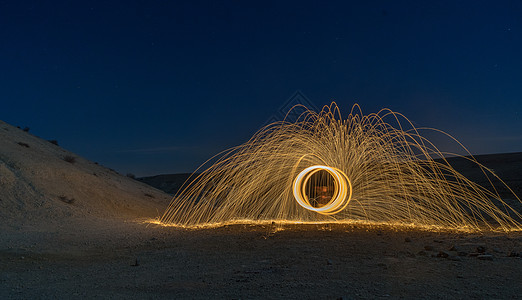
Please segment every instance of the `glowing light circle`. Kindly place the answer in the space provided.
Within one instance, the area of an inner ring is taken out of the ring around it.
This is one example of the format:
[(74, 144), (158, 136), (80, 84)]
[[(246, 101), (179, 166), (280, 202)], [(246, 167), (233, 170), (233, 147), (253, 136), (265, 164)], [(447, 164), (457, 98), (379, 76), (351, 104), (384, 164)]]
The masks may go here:
[[(314, 165), (316, 166), (311, 166), (305, 169), (298, 174), (293, 183), (293, 193), (295, 198), (299, 205), (308, 210), (327, 215), (335, 214), (345, 209), (351, 199), (352, 189), (351, 183), (347, 176), (340, 170), (332, 167), (321, 165)], [(305, 191), (308, 181), (312, 175), (322, 170), (327, 171), (334, 179), (334, 193), (332, 198), (326, 205), (319, 207), (312, 206)]]

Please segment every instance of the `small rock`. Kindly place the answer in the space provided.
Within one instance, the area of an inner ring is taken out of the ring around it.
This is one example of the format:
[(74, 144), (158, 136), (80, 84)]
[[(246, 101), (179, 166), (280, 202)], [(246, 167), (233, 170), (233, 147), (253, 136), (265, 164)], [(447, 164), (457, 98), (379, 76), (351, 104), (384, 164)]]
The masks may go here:
[(462, 258), (459, 256), (452, 256), (454, 255), (448, 257), (448, 259), (452, 261), (462, 261)]
[(134, 264), (131, 264), (131, 266), (139, 266), (139, 262), (137, 258), (136, 257), (135, 262)]
[(405, 242), (411, 242), (411, 239), (408, 237), (406, 237), (405, 240)]
[(480, 253), (485, 253), (486, 249), (486, 247), (484, 246), (478, 246), (476, 249), (477, 252)]
[(450, 256), (447, 252), (443, 251), (439, 251), (437, 255), (437, 257), (442, 258), (448, 258)]
[(327, 259), (327, 265), (332, 265), (333, 263), (331, 259)]
[(511, 251), (508, 255), (508, 257), (521, 257), (522, 255), (522, 253), (517, 252), (513, 251)]
[(421, 256), (427, 256), (427, 252), (426, 252), (423, 250), (422, 250), (417, 253), (417, 254)]
[(417, 256), (413, 253), (408, 251), (406, 252), (406, 256), (411, 258), (415, 258)]
[(384, 268), (382, 269), (387, 269), (387, 265), (384, 263), (378, 263), (377, 266)]
[(434, 247), (430, 245), (426, 245), (425, 247), (424, 245), (424, 249), (427, 251), (434, 251)]
[(450, 251), (458, 251), (457, 247), (454, 245), (453, 244), (449, 250)]
[(457, 254), (459, 256), (468, 256), (468, 253), (464, 251), (458, 251)]
[(493, 256), (488, 254), (481, 254), (483, 255), (478, 255), (477, 258), (481, 260), (487, 260), (491, 261), (493, 260)]
[(435, 239), (434, 242), (439, 243), (444, 243), (442, 242), (444, 241), (440, 240)]
[(476, 257), (480, 255), (480, 253), (479, 253), (473, 252), (475, 253), (469, 253), (468, 256), (472, 257)]

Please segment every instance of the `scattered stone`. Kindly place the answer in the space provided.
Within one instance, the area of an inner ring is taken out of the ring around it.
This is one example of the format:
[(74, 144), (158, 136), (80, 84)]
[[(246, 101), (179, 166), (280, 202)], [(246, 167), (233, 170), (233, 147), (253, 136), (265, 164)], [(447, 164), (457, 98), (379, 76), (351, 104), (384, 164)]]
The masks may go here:
[(487, 260), (491, 261), (493, 260), (493, 256), (489, 254), (480, 254), (482, 255), (478, 255), (477, 258), (481, 260)]
[(416, 254), (422, 256), (427, 256), (428, 255), (427, 252), (426, 252), (423, 250), (420, 251)]
[(387, 265), (384, 263), (378, 263), (377, 266), (384, 268), (382, 269), (387, 269)]
[(327, 259), (327, 265), (332, 265), (333, 263), (331, 259)]
[(450, 251), (458, 251), (457, 247), (454, 245), (453, 244), (449, 250)]
[(405, 242), (411, 242), (412, 240), (408, 237), (406, 237), (405, 240)]
[(437, 257), (442, 258), (448, 258), (450, 256), (449, 253), (448, 253), (444, 251), (439, 251), (437, 255)]
[(444, 243), (442, 242), (444, 241), (440, 240), (435, 239), (434, 242), (439, 243)]
[(408, 251), (406, 252), (406, 256), (411, 258), (415, 258), (417, 256), (413, 253)]
[(474, 252), (473, 253), (469, 253), (468, 256), (472, 257), (476, 257), (480, 255), (480, 253)]
[(493, 248), (493, 250), (492, 248), (493, 252), (498, 253), (502, 253), (502, 251), (501, 250), (497, 248)]
[(515, 251), (511, 251), (508, 255), (508, 257), (522, 257), (522, 253), (517, 252)]
[(486, 247), (482, 246), (478, 246), (476, 249), (477, 252), (480, 253), (485, 253), (486, 249)]
[(454, 261), (462, 261), (462, 258), (460, 256), (456, 256), (452, 255), (448, 257), (449, 260)]
[(424, 245), (424, 249), (427, 251), (434, 251), (434, 247), (430, 245), (426, 245), (425, 247)]
[(459, 256), (468, 256), (468, 253), (464, 251), (458, 251), (457, 254)]
[(136, 263), (132, 264), (130, 265), (133, 266), (136, 267), (134, 266), (139, 266), (139, 262), (137, 258), (136, 257), (135, 262)]

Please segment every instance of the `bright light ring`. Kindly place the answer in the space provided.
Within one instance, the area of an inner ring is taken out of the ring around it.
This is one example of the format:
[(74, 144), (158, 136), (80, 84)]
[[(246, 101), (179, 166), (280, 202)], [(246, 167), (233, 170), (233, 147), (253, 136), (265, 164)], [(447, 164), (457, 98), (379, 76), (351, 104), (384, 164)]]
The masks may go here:
[[(317, 165), (306, 168), (298, 174), (293, 183), (293, 193), (296, 200), (299, 204), (306, 209), (322, 214), (328, 215), (335, 214), (345, 209), (351, 199), (352, 189), (351, 182), (341, 170), (323, 165)], [(331, 200), (325, 205), (321, 207), (315, 207), (311, 205), (305, 191), (308, 181), (312, 175), (322, 170), (327, 171), (334, 179), (334, 194)]]

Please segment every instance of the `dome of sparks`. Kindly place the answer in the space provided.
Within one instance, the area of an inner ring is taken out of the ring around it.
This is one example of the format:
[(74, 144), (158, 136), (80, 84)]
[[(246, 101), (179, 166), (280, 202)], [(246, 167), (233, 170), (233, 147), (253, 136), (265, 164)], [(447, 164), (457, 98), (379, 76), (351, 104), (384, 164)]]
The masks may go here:
[[(346, 118), (342, 118), (340, 109), (333, 103), (319, 112), (307, 111), (295, 122), (277, 122), (262, 129), (244, 144), (226, 151), (215, 158), (214, 163), (201, 167), (206, 169), (189, 180), (174, 198), (160, 220), (164, 224), (194, 226), (241, 221), (334, 222), (378, 222), (475, 230), (491, 229), (522, 230), (522, 215), (502, 200), (495, 189), (478, 185), (461, 174), (449, 164), (445, 153), (421, 134), (405, 116), (387, 109), (365, 116), (358, 105), (354, 105)], [(470, 156), (464, 158), (476, 164), (489, 182), (496, 180), (508, 188), (499, 177)], [(453, 137), (438, 130), (432, 130), (459, 144)], [(519, 198), (513, 193), (513, 199), (520, 202)]]

